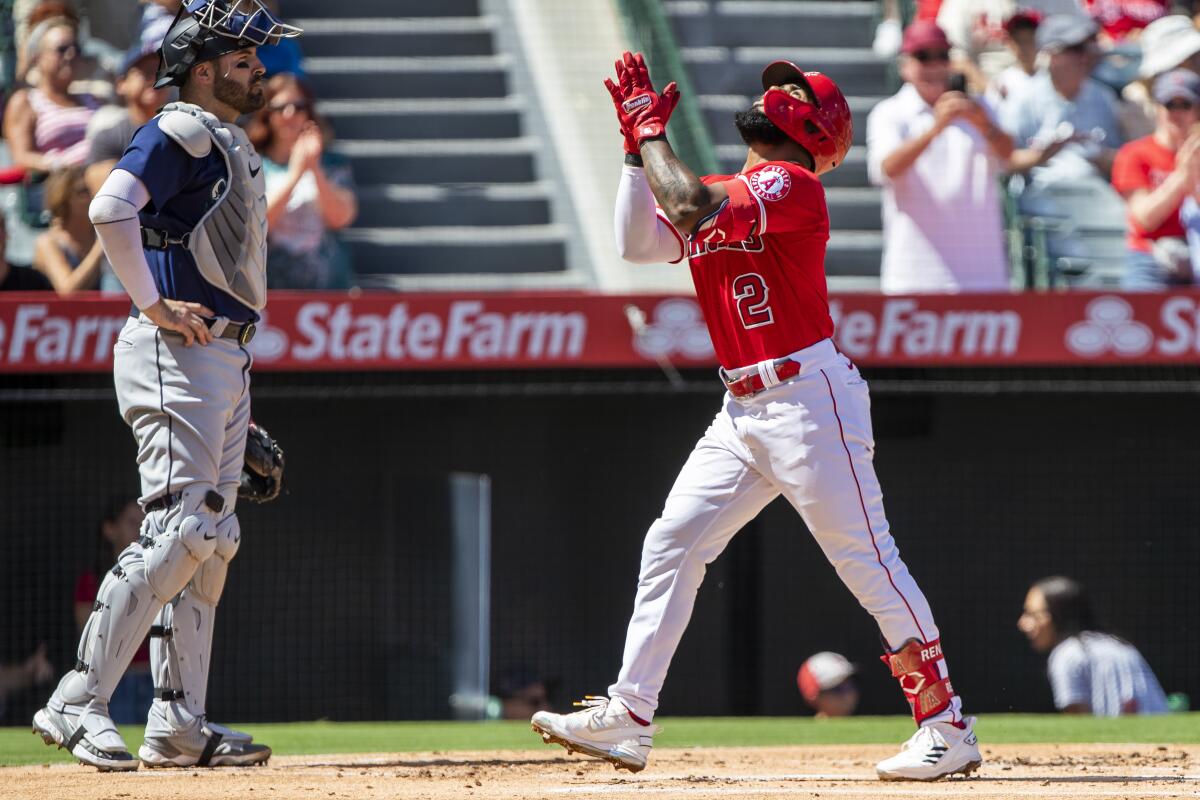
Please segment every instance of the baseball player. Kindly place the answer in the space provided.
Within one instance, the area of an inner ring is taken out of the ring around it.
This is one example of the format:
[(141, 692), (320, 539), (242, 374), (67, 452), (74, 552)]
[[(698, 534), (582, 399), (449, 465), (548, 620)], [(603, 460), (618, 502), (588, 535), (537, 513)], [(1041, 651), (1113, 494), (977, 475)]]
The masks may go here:
[(95, 607), (82, 635), (76, 668), (66, 674), (32, 724), (46, 742), (67, 748), (79, 761), (106, 770), (132, 770), (138, 766), (109, 716), (107, 702), (139, 643), (150, 633), (155, 695), (138, 759), (149, 766), (174, 767), (240, 765), (264, 762), (272, 751), (248, 735), (207, 721), (205, 703), (215, 610), (241, 536), (235, 509), (245, 461), (250, 417), (248, 344), (265, 301), (266, 216), (262, 163), (235, 120), (262, 107), (264, 70), (255, 47), (301, 33), (278, 20), (256, 0), (187, 0), (161, 45), (156, 87), (179, 85), (180, 103), (170, 104), (139, 130), (91, 204), (90, 215), (113, 269), (135, 304), (114, 348), (114, 379), (119, 408), (136, 438), (145, 518), (139, 542), (129, 546), (100, 586)]
[(566, 715), (538, 712), (531, 722), (543, 738), (637, 772), (645, 767), (657, 727), (652, 722), (669, 664), (687, 624), (706, 569), (739, 529), (780, 493), (792, 503), (843, 581), (878, 624), (888, 650), (882, 658), (900, 683), (918, 727), (899, 754), (876, 765), (880, 778), (927, 780), (975, 770), (982, 761), (972, 727), (952, 689), (930, 606), (900, 557), (889, 529), (875, 472), (867, 385), (854, 365), (834, 348), (823, 266), (829, 226), (820, 175), (840, 165), (852, 142), (851, 114), (841, 91), (829, 77), (779, 60), (763, 70), (763, 94), (735, 122), (750, 151), (740, 174), (697, 177), (675, 156), (663, 133), (678, 94), (673, 84), (655, 93), (641, 57), (626, 53), (617, 64), (617, 84), (607, 80), (625, 136), (626, 159), (616, 202), (617, 245), (625, 259), (648, 264), (688, 259), (727, 390), (722, 407), (688, 459), (645, 540), (636, 597), (619, 676), (605, 697), (587, 697), (581, 711)]

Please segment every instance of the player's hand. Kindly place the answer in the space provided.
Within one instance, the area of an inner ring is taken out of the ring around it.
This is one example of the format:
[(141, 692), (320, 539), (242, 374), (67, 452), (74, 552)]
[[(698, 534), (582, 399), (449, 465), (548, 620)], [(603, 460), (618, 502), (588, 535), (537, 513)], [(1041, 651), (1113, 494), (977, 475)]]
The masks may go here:
[(637, 153), (641, 140), (663, 135), (668, 120), (679, 100), (679, 94), (675, 83), (668, 84), (661, 95), (654, 90), (643, 56), (626, 51), (615, 64), (617, 81), (606, 79), (604, 83), (612, 97), (625, 141), (626, 153)]
[(202, 345), (208, 345), (213, 338), (204, 317), (212, 318), (216, 316), (210, 309), (198, 303), (161, 298), (155, 304), (143, 310), (144, 315), (161, 328), (179, 333), (184, 337), (186, 347), (198, 341)]

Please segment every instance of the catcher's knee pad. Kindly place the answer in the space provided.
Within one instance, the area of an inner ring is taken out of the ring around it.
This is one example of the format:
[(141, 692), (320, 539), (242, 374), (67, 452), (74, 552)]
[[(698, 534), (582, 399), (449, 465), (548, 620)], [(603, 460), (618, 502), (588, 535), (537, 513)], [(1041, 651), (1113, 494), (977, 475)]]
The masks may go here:
[(192, 577), (199, 565), (210, 558), (217, 549), (218, 529), (225, 503), (224, 499), (210, 483), (192, 483), (183, 489), (177, 502), (167, 510), (152, 512), (154, 526), (163, 532), (151, 536), (144, 536), (142, 542), (145, 552), (146, 576), (161, 601), (166, 602), (179, 593)]
[(919, 724), (926, 719), (937, 715), (949, 707), (954, 693), (944, 666), (944, 660), (940, 639), (925, 643), (910, 638), (897, 652), (883, 655), (881, 659), (899, 681), (902, 689), (911, 707), (914, 719)]
[[(105, 577), (98, 592), (93, 611), (85, 626), (77, 653), (76, 670), (84, 676), (87, 694), (108, 700), (163, 603), (153, 590), (147, 578), (143, 547), (136, 542), (121, 552), (117, 564)], [(63, 698), (70, 702), (78, 702), (77, 698)]]

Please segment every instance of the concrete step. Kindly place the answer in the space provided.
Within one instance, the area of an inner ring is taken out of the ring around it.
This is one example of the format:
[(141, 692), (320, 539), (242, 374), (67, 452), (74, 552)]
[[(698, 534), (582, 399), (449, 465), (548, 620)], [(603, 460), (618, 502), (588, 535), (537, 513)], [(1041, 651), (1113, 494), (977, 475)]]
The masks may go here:
[(508, 93), (508, 71), (512, 60), (502, 55), (486, 56), (408, 57), (314, 57), (305, 60), (305, 67), (310, 83), (319, 98), (431, 98), (464, 97), (505, 97)]
[(697, 90), (705, 94), (745, 94), (760, 90), (762, 69), (775, 59), (790, 59), (805, 69), (823, 72), (835, 80), (845, 95), (875, 96), (887, 92), (889, 61), (876, 57), (871, 49), (839, 48), (683, 47), (681, 52)]
[[(714, 141), (719, 144), (734, 144), (742, 141), (733, 122), (736, 113), (748, 109), (756, 97), (737, 95), (701, 95), (698, 99)], [(853, 143), (857, 145), (866, 144), (866, 118), (869, 112), (882, 97), (847, 97), (853, 117)]]
[(409, 139), (506, 138), (519, 136), (521, 132), (521, 109), (524, 102), (519, 96), (502, 98), (434, 98), (355, 100), (335, 100), (319, 102), (318, 109), (332, 124), (340, 139)]
[(345, 231), (344, 238), (353, 253), (356, 270), (362, 273), (383, 274), (459, 273), (516, 273), (564, 271), (566, 267), (565, 244), (569, 229), (561, 225), (529, 225), (505, 227), (462, 227), (358, 228)]
[(351, 159), (356, 182), (362, 187), (373, 184), (508, 183), (528, 183), (535, 180), (533, 158), (534, 148), (541, 146), (540, 141), (532, 138), (474, 140), (470, 139), (394, 141), (390, 140), (340, 141), (334, 144), (335, 150)]
[(443, 0), (433, 3), (422, 0), (343, 0), (337, 3), (326, 0), (286, 0), (280, 5), (284, 19), (304, 18), (389, 17), (393, 18), (416, 17), (479, 16), (479, 0)]
[(366, 228), (395, 226), (412, 227), (431, 227), (453, 225), (476, 226), (514, 226), (548, 224), (551, 220), (549, 195), (552, 189), (547, 183), (525, 184), (393, 184), (362, 186), (358, 192), (360, 212), (355, 225)]
[(676, 0), (663, 4), (678, 40), (690, 46), (748, 46), (793, 48), (802, 46), (868, 48), (872, 45), (879, 8), (877, 2), (830, 2), (826, 0), (729, 0), (713, 3), (691, 0)]
[(826, 253), (825, 265), (827, 276), (878, 276), (880, 271), (883, 241), (882, 234), (877, 231), (836, 230), (831, 231)]
[(857, 229), (869, 231), (878, 231), (881, 226), (881, 190), (874, 188), (856, 188), (835, 187), (826, 189), (826, 202), (832, 229)]
[(496, 21), (487, 17), (431, 17), (425, 18), (359, 17), (355, 18), (304, 18), (294, 21), (304, 29), (302, 47), (306, 57), (340, 56), (350, 52), (358, 56), (431, 56), (486, 55), (493, 53), (493, 34)]
[[(861, 188), (867, 186), (866, 149), (860, 146), (852, 148), (843, 164), (822, 176), (822, 184), (827, 188), (840, 187)], [(745, 145), (721, 145), (716, 148), (723, 174), (733, 174), (740, 170), (745, 161), (747, 151)]]

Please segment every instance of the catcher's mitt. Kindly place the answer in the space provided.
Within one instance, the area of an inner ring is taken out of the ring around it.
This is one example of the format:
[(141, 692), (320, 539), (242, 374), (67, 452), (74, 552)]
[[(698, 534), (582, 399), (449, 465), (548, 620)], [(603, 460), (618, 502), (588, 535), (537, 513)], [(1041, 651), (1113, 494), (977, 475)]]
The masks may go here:
[(261, 503), (269, 502), (278, 496), (282, 488), (282, 476), (285, 462), (283, 451), (264, 428), (250, 421), (246, 444), (245, 457), (238, 494), (239, 498)]

